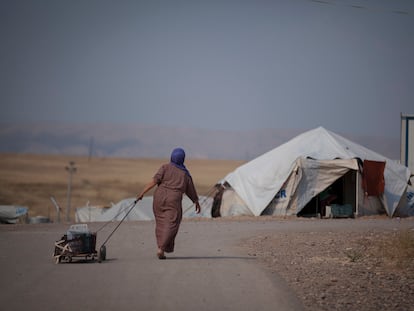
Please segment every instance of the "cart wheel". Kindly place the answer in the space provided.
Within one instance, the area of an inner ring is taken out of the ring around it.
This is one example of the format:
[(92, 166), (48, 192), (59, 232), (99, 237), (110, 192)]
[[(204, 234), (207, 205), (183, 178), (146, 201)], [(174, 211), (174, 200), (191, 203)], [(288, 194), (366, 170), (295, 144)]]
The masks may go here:
[(98, 259), (99, 263), (105, 260), (106, 260), (106, 246), (104, 245), (102, 245), (99, 250), (98, 257)]

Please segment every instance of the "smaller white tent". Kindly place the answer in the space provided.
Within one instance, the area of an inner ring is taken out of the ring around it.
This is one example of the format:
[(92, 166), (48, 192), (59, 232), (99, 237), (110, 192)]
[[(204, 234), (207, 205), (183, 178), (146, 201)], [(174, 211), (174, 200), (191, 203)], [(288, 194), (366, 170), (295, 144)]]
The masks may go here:
[[(118, 221), (122, 220), (131, 208), (132, 208), (131, 212), (126, 216), (125, 221), (144, 220), (153, 220), (154, 218), (152, 207), (153, 201), (153, 196), (146, 196), (133, 207), (135, 198), (130, 198), (122, 200), (110, 208), (106, 208), (92, 207), (88, 206), (76, 209), (76, 222), (99, 222)], [(201, 213), (196, 215), (194, 205), (187, 196), (183, 196), (182, 206), (183, 208), (183, 218), (189, 218), (202, 217), (211, 218), (211, 204), (212, 198), (200, 197)]]
[[(397, 209), (404, 214), (414, 212), (401, 205), (403, 200), (400, 200), (406, 193), (410, 172), (406, 167), (377, 153), (323, 128), (319, 127), (302, 134), (274, 149), (239, 167), (224, 178), (221, 183), (231, 185), (231, 192), (223, 193), (221, 215), (252, 215), (259, 216), (266, 211), (275, 214), (293, 215), (299, 213), (311, 199), (323, 191), (338, 179), (344, 176), (349, 179), (348, 184), (354, 184), (352, 192), (353, 198), (348, 198), (358, 214), (376, 213), (380, 208), (390, 216), (394, 215)], [(384, 178), (385, 182), (384, 196), (364, 198), (360, 184), (360, 177), (358, 159), (362, 161), (367, 160), (385, 162)], [(355, 173), (347, 175), (349, 171)]]

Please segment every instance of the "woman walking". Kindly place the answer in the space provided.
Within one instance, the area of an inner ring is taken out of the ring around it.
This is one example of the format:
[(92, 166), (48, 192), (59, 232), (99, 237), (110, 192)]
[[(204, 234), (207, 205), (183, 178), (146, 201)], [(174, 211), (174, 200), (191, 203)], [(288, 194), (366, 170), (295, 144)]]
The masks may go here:
[(170, 163), (162, 165), (149, 183), (144, 188), (141, 193), (137, 196), (137, 200), (141, 200), (148, 191), (157, 185), (153, 199), (153, 208), (156, 224), (155, 231), (158, 247), (157, 255), (159, 259), (166, 259), (165, 252), (170, 253), (174, 251), (175, 238), (177, 234), (182, 218), (182, 198), (183, 194), (187, 195), (195, 205), (197, 214), (201, 209), (199, 204), (198, 197), (192, 178), (184, 164), (185, 156), (185, 151), (181, 148), (177, 148), (172, 151)]

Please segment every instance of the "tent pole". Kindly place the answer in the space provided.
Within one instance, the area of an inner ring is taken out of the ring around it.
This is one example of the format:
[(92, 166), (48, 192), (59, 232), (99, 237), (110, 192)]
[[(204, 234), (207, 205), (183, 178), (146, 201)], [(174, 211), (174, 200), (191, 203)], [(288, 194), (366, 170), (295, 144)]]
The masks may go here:
[(355, 192), (356, 190), (355, 200), (356, 198), (355, 207), (355, 216), (358, 217), (358, 210), (359, 194), (359, 172), (357, 169), (356, 174), (356, 187)]

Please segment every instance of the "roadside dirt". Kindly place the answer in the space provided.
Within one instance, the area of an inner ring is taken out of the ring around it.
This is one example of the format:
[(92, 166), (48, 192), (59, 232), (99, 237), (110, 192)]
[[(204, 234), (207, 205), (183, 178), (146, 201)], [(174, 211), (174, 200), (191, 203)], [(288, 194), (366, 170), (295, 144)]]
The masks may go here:
[(319, 232), (279, 232), (258, 236), (244, 241), (250, 255), (255, 256), (272, 272), (277, 273), (283, 277), (301, 300), (307, 311), (325, 310), (359, 310), (363, 311), (390, 310), (414, 310), (414, 229), (402, 230), (380, 230), (376, 229), (356, 230), (349, 229), (341, 231)]

